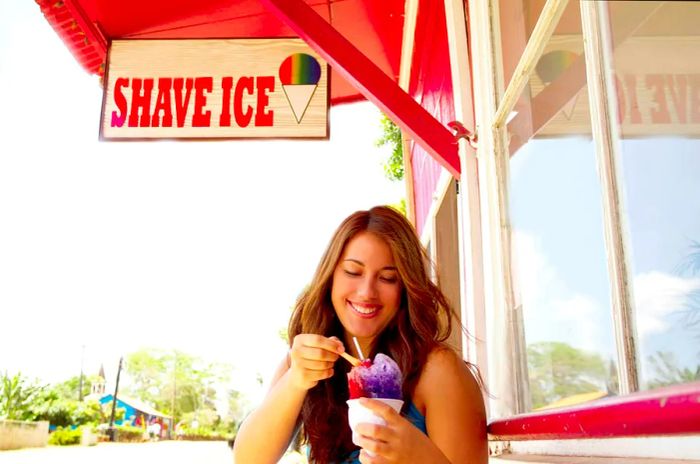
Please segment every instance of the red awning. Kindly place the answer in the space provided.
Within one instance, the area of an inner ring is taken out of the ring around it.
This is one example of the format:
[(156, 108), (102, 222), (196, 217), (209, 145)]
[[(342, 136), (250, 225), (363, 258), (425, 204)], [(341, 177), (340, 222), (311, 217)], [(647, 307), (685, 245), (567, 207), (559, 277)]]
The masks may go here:
[[(140, 38), (236, 38), (293, 37), (297, 36), (258, 0), (122, 0), (118, 2), (110, 0), (36, 0), (46, 18), (78, 61), (89, 73), (101, 75), (104, 71), (108, 42), (113, 39)], [(403, 24), (404, 0), (305, 0), (308, 4), (394, 81), (398, 80)], [(364, 99), (362, 95), (336, 72), (331, 70), (331, 100), (333, 104)]]
[[(421, 145), (426, 152), (458, 179), (460, 171), (456, 140), (444, 121), (437, 117), (416, 101), (417, 94), (408, 95), (398, 87), (398, 77), (403, 36), (404, 0), (200, 0), (196, 2), (188, 0), (123, 0), (117, 3), (110, 0), (36, 0), (45, 16), (80, 63), (91, 73), (103, 74), (109, 40), (113, 39), (222, 38), (246, 38), (301, 37), (331, 65), (330, 85), (332, 105), (367, 98), (399, 125), (406, 137)], [(439, 68), (428, 71), (437, 75), (448, 73), (448, 69)], [(428, 22), (422, 33), (429, 38), (433, 33)], [(440, 87), (436, 92), (445, 92)]]

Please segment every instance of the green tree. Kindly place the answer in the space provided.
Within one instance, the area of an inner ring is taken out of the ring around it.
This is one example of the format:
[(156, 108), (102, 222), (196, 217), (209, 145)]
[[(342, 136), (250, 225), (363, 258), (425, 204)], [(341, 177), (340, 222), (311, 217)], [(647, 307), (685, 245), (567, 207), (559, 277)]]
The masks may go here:
[(681, 274), (688, 272), (692, 275), (700, 274), (700, 242), (691, 239), (689, 247), (689, 251), (678, 267), (678, 272)]
[[(390, 181), (402, 181), (404, 177), (403, 146), (402, 134), (398, 126), (390, 119), (386, 115), (382, 115), (380, 122), (382, 129), (382, 136), (375, 142), (377, 147), (381, 147), (387, 145), (391, 148), (391, 153), (387, 160), (382, 163), (385, 175)], [(402, 213), (405, 216), (407, 216), (406, 198), (402, 198), (399, 203), (387, 205)]]
[[(101, 423), (109, 423), (111, 418), (112, 406), (112, 401), (100, 405), (101, 413)], [(115, 409), (115, 414), (114, 421), (117, 422), (123, 421), (126, 417), (126, 408), (117, 406)]]
[(83, 376), (82, 394), (81, 396), (79, 391), (80, 387), (80, 376), (74, 376), (54, 386), (54, 388), (61, 398), (68, 399), (73, 399), (77, 400), (85, 397), (90, 394), (91, 386), (93, 382), (97, 381), (98, 377), (97, 375)]
[(538, 342), (527, 346), (527, 354), (528, 370), (533, 408), (538, 408), (572, 395), (603, 390), (606, 384), (606, 361), (598, 354), (574, 348), (564, 342)]
[(250, 407), (245, 398), (239, 391), (233, 390), (229, 390), (228, 395), (228, 414), (226, 419), (232, 426), (232, 431), (237, 431), (237, 427), (241, 423), (245, 416), (249, 411)]
[(80, 402), (76, 400), (78, 391), (79, 379), (75, 377), (54, 385), (40, 385), (36, 382), (31, 382), (19, 373), (11, 376), (6, 373), (0, 379), (0, 417), (15, 420), (47, 420), (52, 426), (65, 427), (74, 425), (95, 424), (105, 421), (105, 416), (99, 403), (93, 400)]
[(689, 368), (679, 368), (674, 354), (670, 352), (663, 352), (659, 351), (652, 356), (648, 357), (650, 365), (655, 374), (653, 379), (648, 382), (649, 388), (655, 388), (683, 383), (691, 382), (700, 380), (700, 365), (696, 366), (694, 370)]
[(0, 418), (11, 420), (34, 420), (34, 414), (31, 408), (32, 404), (40, 393), (43, 387), (38, 385), (36, 382), (31, 382), (19, 372), (12, 376), (5, 372), (0, 378)]
[(74, 413), (74, 425), (93, 424), (97, 424), (107, 422), (106, 418), (103, 413), (102, 406), (97, 400), (86, 400), (77, 403), (77, 407)]
[(405, 216), (407, 215), (406, 201), (405, 198), (401, 198), (400, 202), (396, 204), (391, 204), (387, 206), (389, 206), (396, 210)]
[(33, 401), (31, 407), (34, 419), (39, 420), (46, 420), (52, 425), (63, 427), (69, 426), (73, 424), (73, 420), (77, 406), (77, 401), (64, 398), (60, 395), (58, 389), (54, 388), (47, 388), (40, 393)]
[(404, 175), (403, 152), (402, 135), (398, 126), (390, 119), (386, 115), (382, 115), (380, 122), (382, 129), (382, 136), (376, 142), (376, 146), (381, 147), (387, 145), (392, 149), (391, 153), (389, 157), (383, 164), (384, 171), (387, 178), (393, 181), (399, 181), (403, 180)]
[(285, 327), (281, 329), (279, 329), (278, 334), (279, 338), (287, 344), (289, 344), (289, 338), (288, 329), (289, 328)]
[(130, 381), (124, 388), (125, 393), (153, 404), (158, 410), (173, 416), (177, 423), (185, 414), (208, 410), (214, 412), (218, 386), (227, 382), (230, 366), (206, 362), (199, 358), (180, 351), (169, 351), (150, 349), (142, 349), (127, 356), (125, 369)]
[(99, 402), (93, 400), (81, 401), (77, 400), (79, 377), (74, 377), (63, 382), (44, 388), (33, 399), (30, 407), (34, 420), (45, 420), (58, 427), (65, 427), (73, 425), (94, 424), (105, 422)]
[[(685, 309), (679, 311), (683, 323), (686, 328), (693, 329), (700, 329), (700, 288), (696, 288), (686, 296)], [(681, 275), (686, 273), (692, 276), (700, 275), (700, 242), (691, 239), (688, 253), (677, 268), (677, 273)]]
[(150, 349), (142, 349), (126, 356), (124, 368), (124, 372), (128, 375), (129, 381), (128, 385), (121, 386), (122, 391), (128, 394), (135, 396), (139, 399), (155, 405), (161, 397), (161, 390), (167, 382), (167, 374), (170, 370), (169, 362), (171, 355), (162, 350)]

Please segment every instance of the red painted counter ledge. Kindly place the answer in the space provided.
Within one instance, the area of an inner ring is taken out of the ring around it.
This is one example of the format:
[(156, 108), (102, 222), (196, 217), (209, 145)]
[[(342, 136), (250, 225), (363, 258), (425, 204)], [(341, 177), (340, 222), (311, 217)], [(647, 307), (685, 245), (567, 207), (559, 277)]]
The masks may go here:
[(683, 435), (700, 433), (700, 381), (621, 396), (606, 398), (576, 406), (520, 415), (491, 421), (488, 428), (490, 440), (512, 441), (521, 440), (534, 440), (604, 438), (661, 435)]

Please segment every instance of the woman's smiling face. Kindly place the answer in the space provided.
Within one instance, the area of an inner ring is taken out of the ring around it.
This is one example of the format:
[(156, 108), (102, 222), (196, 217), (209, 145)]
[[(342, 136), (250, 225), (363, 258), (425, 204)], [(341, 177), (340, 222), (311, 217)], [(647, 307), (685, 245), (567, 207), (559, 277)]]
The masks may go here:
[(370, 347), (375, 339), (387, 326), (393, 318), (400, 306), (402, 286), (390, 247), (385, 241), (372, 233), (367, 231), (359, 233), (348, 242), (334, 271), (331, 298), (336, 313), (345, 330), (346, 348), (352, 350), (352, 336), (358, 338), (362, 346), (366, 348)]

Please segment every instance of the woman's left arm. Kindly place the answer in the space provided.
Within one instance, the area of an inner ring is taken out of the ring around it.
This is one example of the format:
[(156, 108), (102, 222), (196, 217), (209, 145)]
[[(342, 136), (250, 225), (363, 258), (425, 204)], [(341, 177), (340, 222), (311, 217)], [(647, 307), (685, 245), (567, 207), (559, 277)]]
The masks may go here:
[[(427, 437), (407, 420), (382, 403), (370, 400), (362, 400), (387, 422), (386, 426), (363, 424), (358, 426), (363, 450), (359, 461), (364, 464), (393, 464), (417, 462), (428, 462), (436, 464), (485, 464), (488, 460), (485, 409), (480, 387), (473, 375), (462, 360), (452, 350), (440, 349), (430, 354), (413, 396), (414, 403), (425, 404)], [(374, 456), (369, 455), (365, 450), (373, 452)]]

